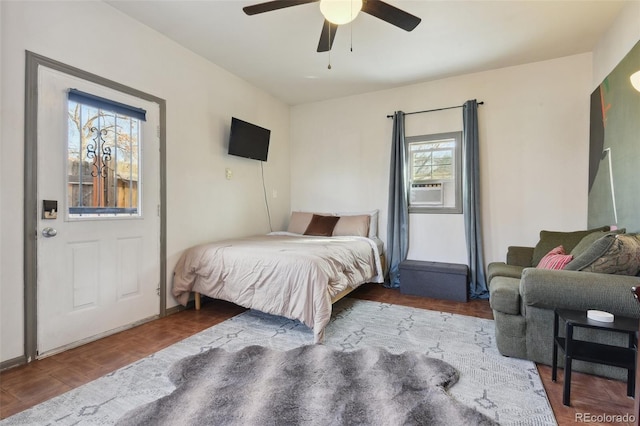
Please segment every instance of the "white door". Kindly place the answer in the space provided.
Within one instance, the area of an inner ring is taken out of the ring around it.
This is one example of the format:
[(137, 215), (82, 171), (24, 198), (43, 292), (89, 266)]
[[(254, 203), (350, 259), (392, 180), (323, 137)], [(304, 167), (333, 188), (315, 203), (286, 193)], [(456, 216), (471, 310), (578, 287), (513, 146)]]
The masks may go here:
[[(37, 330), (38, 356), (42, 357), (112, 333), (159, 314), (160, 246), (160, 175), (158, 131), (159, 119), (159, 105), (40, 66), (38, 78), (38, 200), (39, 204), (37, 238)], [(117, 125), (107, 121), (109, 116), (102, 111), (69, 103), (68, 93), (71, 88), (106, 99), (146, 110), (146, 121), (130, 121), (125, 123), (117, 113), (110, 113)], [(109, 130), (126, 128), (126, 134), (117, 138), (109, 135)], [(82, 128), (73, 133), (69, 128)]]

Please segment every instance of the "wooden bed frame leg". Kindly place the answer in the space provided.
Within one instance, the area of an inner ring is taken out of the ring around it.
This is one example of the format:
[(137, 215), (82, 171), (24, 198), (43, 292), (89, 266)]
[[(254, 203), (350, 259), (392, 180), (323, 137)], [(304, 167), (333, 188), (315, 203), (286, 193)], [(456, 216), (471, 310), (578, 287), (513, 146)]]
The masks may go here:
[(201, 297), (200, 293), (196, 292), (194, 293), (195, 309), (196, 310), (200, 310), (201, 308)]

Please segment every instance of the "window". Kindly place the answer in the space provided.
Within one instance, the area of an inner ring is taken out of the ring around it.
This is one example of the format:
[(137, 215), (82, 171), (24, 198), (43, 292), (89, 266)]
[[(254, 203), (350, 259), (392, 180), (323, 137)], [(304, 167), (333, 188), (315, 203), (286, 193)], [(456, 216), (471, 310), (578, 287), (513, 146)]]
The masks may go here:
[(71, 89), (69, 93), (68, 108), (67, 179), (67, 203), (69, 218), (93, 217), (140, 216), (140, 157), (141, 123), (145, 118), (145, 111)]
[(409, 212), (414, 213), (462, 213), (461, 198), (461, 150), (462, 132), (457, 132), (440, 134), (406, 137), (407, 149), (407, 175), (409, 183)]

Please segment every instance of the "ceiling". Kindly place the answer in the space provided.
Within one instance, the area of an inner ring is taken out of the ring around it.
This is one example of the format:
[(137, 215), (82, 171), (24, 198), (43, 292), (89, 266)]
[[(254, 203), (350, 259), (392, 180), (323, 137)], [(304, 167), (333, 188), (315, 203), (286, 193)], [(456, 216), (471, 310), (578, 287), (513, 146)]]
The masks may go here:
[(353, 23), (339, 27), (331, 53), (316, 53), (323, 20), (318, 3), (305, 4), (253, 16), (244, 15), (242, 7), (263, 1), (217, 0), (106, 0), (110, 5), (170, 38), (190, 50), (291, 105), (316, 101), (385, 89), (452, 76), (545, 60), (592, 51), (598, 40), (611, 25), (627, 2), (610, 0), (496, 1), (475, 0), (426, 1), (386, 0), (391, 4), (421, 18), (422, 22), (411, 32), (407, 32), (367, 14), (360, 13)]

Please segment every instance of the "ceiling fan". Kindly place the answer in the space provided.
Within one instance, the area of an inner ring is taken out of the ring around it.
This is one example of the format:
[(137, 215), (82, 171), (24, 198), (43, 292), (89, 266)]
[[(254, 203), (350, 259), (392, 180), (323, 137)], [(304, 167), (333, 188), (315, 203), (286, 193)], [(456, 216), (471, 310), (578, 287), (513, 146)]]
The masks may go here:
[(318, 46), (317, 52), (325, 52), (331, 49), (338, 26), (352, 21), (360, 11), (366, 13), (407, 31), (412, 31), (422, 20), (417, 17), (380, 0), (274, 0), (244, 7), (243, 11), (248, 15), (253, 15), (304, 4), (320, 2), (320, 8), (325, 18)]

